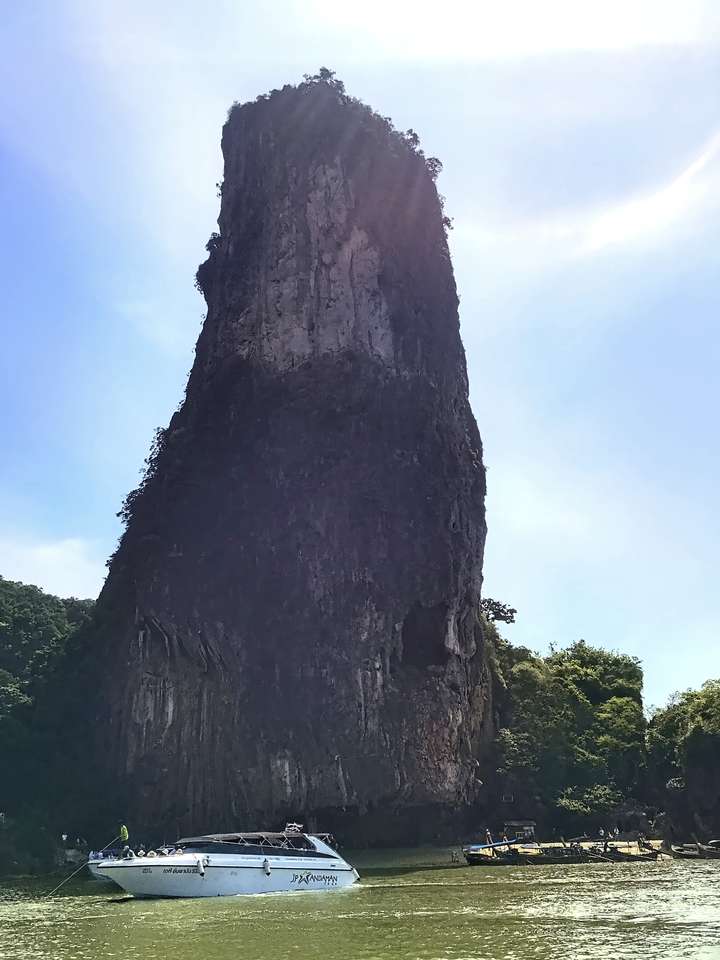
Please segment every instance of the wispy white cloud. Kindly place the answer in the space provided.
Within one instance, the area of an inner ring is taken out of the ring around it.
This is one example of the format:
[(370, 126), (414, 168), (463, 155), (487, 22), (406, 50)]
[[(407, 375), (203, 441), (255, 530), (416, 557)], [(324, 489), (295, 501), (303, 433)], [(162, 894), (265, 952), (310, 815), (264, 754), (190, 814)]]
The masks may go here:
[(696, 212), (711, 190), (719, 191), (720, 187), (720, 178), (702, 180), (702, 174), (720, 153), (720, 134), (717, 134), (696, 159), (671, 182), (655, 192), (630, 199), (606, 210), (584, 227), (585, 239), (582, 252), (592, 253), (611, 246), (636, 244), (655, 240), (667, 234), (674, 224)]
[(716, 219), (720, 202), (720, 133), (717, 133), (682, 172), (667, 183), (654, 190), (620, 199), (602, 207), (576, 208), (540, 219), (464, 220), (462, 215), (457, 218), (451, 240), (456, 266), (460, 275), (475, 263), (482, 263), (484, 272), (483, 289), (486, 296), (491, 297), (504, 287), (516, 288), (519, 276), (528, 288), (534, 278), (560, 272), (574, 262), (607, 253), (647, 253), (686, 240), (688, 233), (705, 231)]
[[(654, 557), (654, 563), (665, 565), (663, 547), (671, 538), (679, 552), (686, 537), (681, 519), (688, 516), (687, 504), (656, 489), (649, 478), (634, 476), (627, 466), (615, 462), (611, 470), (604, 471), (595, 460), (584, 467), (567, 463), (568, 444), (574, 446), (562, 430), (555, 435), (545, 428), (542, 442), (524, 458), (506, 454), (498, 458), (489, 474), (489, 513), (501, 519), (505, 544), (515, 541), (533, 547), (554, 563), (560, 562), (572, 566), (582, 562), (589, 575), (598, 567), (629, 559), (640, 552)], [(562, 464), (562, 469), (555, 468), (553, 464)]]
[(308, 11), (327, 27), (352, 31), (355, 48), (366, 54), (407, 59), (476, 61), (530, 56), (577, 50), (622, 50), (640, 46), (702, 44), (717, 36), (720, 25), (720, 10), (709, 0), (686, 0), (681, 4), (671, 0), (606, 0), (602, 3), (581, 3), (576, 0), (548, 0), (540, 4), (532, 0), (506, 0), (501, 5), (493, 0), (447, 0), (440, 8), (434, 0), (367, 0), (362, 5), (344, 4), (329, 5), (319, 0), (311, 0)]
[(39, 586), (48, 592), (64, 597), (95, 598), (100, 591), (106, 572), (99, 545), (91, 541), (79, 538), (67, 538), (52, 540), (39, 540), (15, 535), (0, 537), (0, 574), (7, 579), (19, 581)]

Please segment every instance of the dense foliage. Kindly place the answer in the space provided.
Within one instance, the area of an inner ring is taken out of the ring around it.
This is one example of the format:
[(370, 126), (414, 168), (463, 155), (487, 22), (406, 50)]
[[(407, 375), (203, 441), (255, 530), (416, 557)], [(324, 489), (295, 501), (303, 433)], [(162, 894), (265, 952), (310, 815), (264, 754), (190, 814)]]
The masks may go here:
[(43, 682), (53, 664), (64, 652), (66, 641), (76, 630), (90, 619), (94, 601), (71, 598), (64, 600), (45, 593), (37, 587), (7, 580), (0, 576), (0, 723), (16, 708), (30, 704), (36, 693), (39, 684)]
[(54, 847), (48, 823), (52, 800), (49, 787), (56, 746), (63, 743), (63, 731), (54, 708), (58, 686), (56, 673), (68, 657), (73, 639), (90, 620), (94, 604), (92, 600), (62, 599), (45, 593), (36, 587), (0, 578), (0, 767), (5, 773), (0, 791), (0, 812), (6, 815), (0, 826), (0, 871), (22, 871), (47, 868), (52, 862)]
[(0, 578), (0, 767), (14, 771), (15, 777), (5, 785), (0, 811), (22, 796), (23, 777), (30, 777), (30, 768), (37, 763), (38, 752), (37, 733), (38, 721), (35, 703), (48, 686), (53, 687), (53, 674), (62, 663), (72, 639), (91, 618), (94, 604), (92, 600), (63, 599), (47, 594), (37, 587)]
[(655, 797), (668, 813), (670, 824), (676, 834), (720, 834), (720, 680), (709, 680), (698, 690), (689, 690), (675, 696), (665, 708), (657, 710), (650, 719), (648, 730), (648, 756), (651, 775), (651, 787)]
[(689, 767), (697, 757), (697, 753), (709, 749), (720, 747), (720, 680), (709, 680), (698, 690), (689, 690), (674, 696), (666, 707), (656, 711), (651, 718), (648, 729), (648, 752), (655, 772), (660, 781), (679, 780), (684, 781)]
[(496, 743), (499, 792), (507, 798), (520, 798), (524, 812), (564, 828), (602, 820), (626, 806), (636, 807), (643, 796), (647, 764), (645, 740), (646, 724), (642, 704), (642, 670), (636, 658), (595, 648), (582, 641), (542, 658), (524, 647), (512, 647), (490, 627), (496, 649), (498, 678), (504, 691), (500, 728)]

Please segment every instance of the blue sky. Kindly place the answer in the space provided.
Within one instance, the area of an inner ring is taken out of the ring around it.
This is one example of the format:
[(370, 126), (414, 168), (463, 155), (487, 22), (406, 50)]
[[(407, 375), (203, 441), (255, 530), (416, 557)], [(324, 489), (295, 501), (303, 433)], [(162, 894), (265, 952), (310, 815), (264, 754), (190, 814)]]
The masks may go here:
[(519, 608), (509, 638), (540, 650), (579, 639), (631, 652), (644, 660), (648, 703), (720, 673), (718, 369), (720, 362), (718, 263), (720, 252), (720, 7), (712, 1), (465, 2), (276, 3), (37, 1), (5, 9), (0, 64), (0, 262), (4, 292), (0, 385), (3, 466), (0, 472), (0, 573), (66, 595), (96, 595), (120, 529), (115, 515), (125, 493), (135, 485), (155, 427), (166, 424), (181, 397), (205, 307), (192, 282), (217, 216), (216, 181), (222, 178), (219, 133), (229, 105), (329, 65), (352, 93), (420, 135), (425, 150), (445, 162), (439, 184), (456, 227), (451, 235), (474, 410), (484, 439), (489, 488), (486, 593)]

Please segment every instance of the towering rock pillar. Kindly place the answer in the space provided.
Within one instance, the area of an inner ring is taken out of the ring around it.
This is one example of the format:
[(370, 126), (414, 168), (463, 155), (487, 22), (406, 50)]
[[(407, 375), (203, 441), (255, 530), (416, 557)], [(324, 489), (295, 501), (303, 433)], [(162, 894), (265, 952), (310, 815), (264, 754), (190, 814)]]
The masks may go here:
[(477, 748), (490, 731), (489, 677), (478, 618), (485, 526), (482, 445), (469, 404), (456, 292), (438, 197), (424, 158), (383, 119), (344, 95), (334, 82), (309, 82), (232, 109), (221, 139), (226, 166), (218, 228), (197, 278), (209, 307), (183, 404), (160, 439), (144, 486), (127, 500), (128, 525), (99, 603), (99, 651), (107, 670), (97, 689), (97, 755), (123, 787), (128, 813), (148, 824), (172, 823), (194, 830), (263, 826), (287, 817), (374, 824), (367, 834), (376, 836), (392, 814), (415, 811), (409, 821), (471, 803), (477, 793)]

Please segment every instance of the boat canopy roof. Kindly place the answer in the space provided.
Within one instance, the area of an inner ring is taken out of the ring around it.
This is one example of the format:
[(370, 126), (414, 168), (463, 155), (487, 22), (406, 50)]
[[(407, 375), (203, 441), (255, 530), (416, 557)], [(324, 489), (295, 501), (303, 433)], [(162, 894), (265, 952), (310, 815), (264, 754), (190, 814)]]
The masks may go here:
[[(235, 843), (241, 845), (266, 845), (271, 847), (312, 849), (312, 845), (307, 835), (299, 832), (289, 831), (287, 832), (258, 832), (226, 833), (212, 834), (183, 838), (176, 841), (176, 845), (180, 846), (193, 844), (217, 842), (222, 843)], [(328, 835), (316, 834), (320, 838), (325, 839)]]

